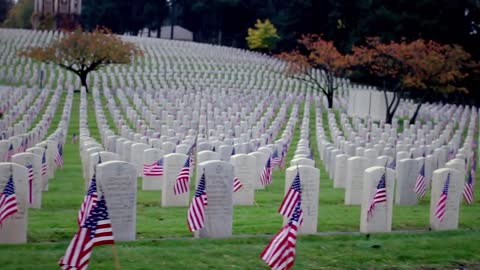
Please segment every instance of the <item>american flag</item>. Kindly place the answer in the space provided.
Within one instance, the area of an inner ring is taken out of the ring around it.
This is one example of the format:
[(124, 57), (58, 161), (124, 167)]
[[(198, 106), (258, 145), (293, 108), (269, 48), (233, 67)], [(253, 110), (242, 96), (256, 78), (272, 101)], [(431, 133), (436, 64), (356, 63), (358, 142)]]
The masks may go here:
[(162, 176), (163, 174), (163, 158), (160, 159), (152, 164), (148, 165), (149, 164), (144, 164), (143, 171), (144, 176)]
[(190, 160), (190, 165), (189, 165), (191, 168), (195, 166), (195, 151), (196, 143), (194, 143), (190, 148), (188, 152), (187, 153), (188, 156)]
[(285, 142), (282, 147), (281, 161), (280, 163), (281, 165), (284, 164), (285, 159), (288, 151), (288, 146)]
[(395, 170), (396, 168), (396, 158), (395, 158), (387, 165), (387, 169), (388, 168)]
[(18, 211), (15, 190), (15, 188), (13, 180), (13, 176), (11, 175), (8, 180), (6, 185), (0, 195), (0, 225), (2, 224), (5, 219), (14, 214)]
[(94, 206), (96, 205), (98, 197), (97, 192), (96, 178), (95, 174), (94, 174), (90, 182), (90, 186), (85, 196), (78, 213), (77, 221), (80, 227), (81, 226), (85, 223), (85, 222), (91, 211)]
[(190, 169), (190, 157), (187, 157), (187, 158), (179, 174), (176, 179), (176, 181), (174, 187), (174, 194), (177, 195), (182, 194), (186, 192), (189, 192)]
[(426, 193), (426, 189), (425, 172), (425, 163), (423, 163), (419, 173), (417, 177), (415, 186), (414, 190), (420, 198), (424, 197)]
[(27, 150), (25, 139), (22, 139), (20, 146), (18, 150), (18, 152), (25, 152), (26, 148)]
[(301, 200), (301, 196), (302, 192), (301, 187), (301, 183), (299, 171), (297, 169), (297, 172), (290, 189), (289, 189), (282, 202), (279, 209), (279, 213), (288, 218), (291, 216), (296, 206)]
[(274, 237), (269, 243), (266, 248), (262, 251), (261, 256), (262, 260), (273, 270), (288, 270), (293, 266), (296, 252), (296, 241), (298, 229), (302, 221), (303, 215), (301, 207), (301, 202), (298, 202), (289, 221)]
[(42, 177), (44, 175), (46, 175), (47, 171), (47, 166), (46, 153), (47, 149), (45, 147), (45, 151), (43, 153), (42, 158), (41, 173)]
[(61, 144), (58, 144), (58, 149), (55, 155), (55, 159), (54, 157), (55, 163), (58, 165), (56, 166), (62, 167), (64, 163), (63, 158), (63, 148)]
[(269, 158), (264, 168), (261, 173), (260, 178), (260, 182), (261, 182), (264, 187), (272, 182), (272, 174), (271, 159)]
[(455, 153), (453, 149), (450, 149), (448, 153), (448, 155), (447, 159), (450, 160), (455, 158)]
[(466, 183), (465, 184), (463, 192), (463, 196), (468, 205), (473, 203), (474, 194), (473, 189), (474, 191), (473, 180), (473, 173), (472, 175), (473, 168), (469, 173), (469, 175)]
[(243, 187), (243, 185), (239, 179), (237, 178), (239, 177), (234, 177), (233, 182), (233, 192), (235, 192), (239, 190)]
[(33, 201), (33, 183), (34, 177), (33, 166), (34, 165), (30, 164), (26, 166), (26, 167), (28, 171), (28, 175), (29, 191), (29, 203), (31, 204)]
[(64, 256), (58, 262), (61, 268), (65, 270), (67, 269), (71, 270), (76, 269), (87, 269), (93, 247), (103, 245), (114, 244), (114, 237), (110, 219), (109, 218), (108, 211), (104, 197), (102, 197), (93, 208), (90, 215), (87, 218), (84, 224), (82, 225), (74, 236), (68, 247)]
[(382, 203), (387, 201), (386, 184), (386, 175), (384, 172), (377, 186), (375, 194), (368, 207), (368, 212), (367, 210), (368, 217), (372, 217), (376, 204)]
[(187, 219), (189, 230), (193, 232), (202, 228), (203, 228), (205, 219), (205, 207), (208, 203), (206, 191), (205, 173), (203, 173), (201, 177), (197, 188), (194, 196), (188, 210)]
[(10, 144), (9, 148), (8, 149), (6, 157), (6, 161), (11, 161), (12, 156), (15, 154), (14, 147), (13, 149), (13, 144)]
[(276, 166), (280, 166), (281, 164), (281, 159), (278, 152), (276, 148), (275, 149), (273, 152), (271, 159), (272, 160), (271, 163), (272, 167)]
[(450, 173), (449, 173), (446, 180), (439, 199), (436, 206), (435, 215), (437, 219), (441, 222), (442, 222), (446, 212), (446, 208), (448, 197), (448, 191), (450, 179)]

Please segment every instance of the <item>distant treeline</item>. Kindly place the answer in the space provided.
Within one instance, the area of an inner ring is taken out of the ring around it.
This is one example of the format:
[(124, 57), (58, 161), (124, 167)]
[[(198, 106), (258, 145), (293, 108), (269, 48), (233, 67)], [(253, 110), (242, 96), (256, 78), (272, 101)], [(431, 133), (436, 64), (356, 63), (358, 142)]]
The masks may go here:
[[(431, 39), (444, 44), (459, 44), (476, 57), (480, 59), (480, 5), (479, 0), (348, 0), (183, 0), (83, 0), (81, 24), (87, 29), (92, 30), (98, 25), (105, 26), (117, 33), (126, 33), (135, 34), (145, 28), (156, 30), (163, 25), (178, 24), (192, 31), (196, 41), (246, 48), (247, 29), (253, 26), (257, 19), (268, 19), (275, 25), (281, 38), (277, 48), (278, 52), (295, 47), (297, 39), (304, 33), (324, 33), (324, 38), (334, 41), (339, 49), (347, 52), (353, 44), (361, 43), (369, 36), (378, 36), (386, 40), (399, 40), (403, 38), (413, 40), (418, 38)], [(27, 28), (32, 25), (28, 22), (32, 10), (33, 0), (19, 0), (20, 7), (13, 10), (9, 26)], [(0, 0), (0, 21), (8, 19), (6, 12), (13, 4), (14, 0)], [(28, 9), (23, 11), (17, 9)]]

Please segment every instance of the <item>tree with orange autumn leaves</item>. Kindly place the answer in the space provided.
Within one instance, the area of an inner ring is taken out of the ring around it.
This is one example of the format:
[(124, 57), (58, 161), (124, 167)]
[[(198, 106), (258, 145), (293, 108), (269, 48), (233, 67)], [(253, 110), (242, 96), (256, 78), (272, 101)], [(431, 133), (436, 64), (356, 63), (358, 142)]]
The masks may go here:
[(349, 64), (347, 55), (343, 54), (337, 50), (332, 41), (327, 41), (318, 35), (305, 35), (299, 40), (299, 44), (302, 46), (301, 51), (297, 49), (291, 52), (286, 53), (281, 53), (278, 57), (288, 62), (287, 71), (287, 75), (299, 80), (318, 89), (327, 97), (328, 107), (332, 109), (333, 103), (334, 92), (338, 89), (339, 85), (338, 77), (344, 77), (348, 71)]
[[(414, 124), (422, 103), (433, 94), (447, 94), (455, 92), (467, 92), (466, 88), (462, 87), (462, 80), (468, 76), (467, 69), (473, 67), (478, 69), (478, 65), (472, 62), (470, 55), (457, 45), (444, 45), (431, 41), (422, 40), (382, 43), (379, 38), (368, 38), (364, 46), (353, 46), (351, 54), (342, 54), (337, 50), (332, 42), (323, 40), (319, 35), (307, 35), (298, 40), (303, 50), (297, 50), (279, 55), (280, 58), (288, 61), (287, 75), (300, 80), (318, 88), (327, 98), (330, 109), (332, 105), (334, 92), (338, 87), (336, 77), (343, 77), (360, 72), (367, 73), (371, 82), (384, 92), (386, 107), (386, 122), (391, 123), (401, 99), (409, 97), (416, 99), (418, 103), (415, 111), (410, 122)], [(315, 69), (321, 71), (319, 77), (315, 76)]]
[[(445, 45), (432, 41), (427, 41), (420, 39), (410, 42), (395, 42), (383, 43), (377, 38), (369, 38), (364, 46), (353, 46), (349, 61), (353, 68), (357, 67), (366, 71), (376, 80), (376, 84), (384, 93), (386, 105), (386, 122), (391, 123), (401, 98), (410, 97), (415, 98), (417, 102), (416, 109), (409, 122), (414, 123), (421, 107), (428, 97), (438, 94), (447, 94), (455, 92), (467, 92), (466, 88), (462, 86), (462, 81), (469, 75), (464, 70), (472, 65), (471, 56), (458, 45)], [(392, 92), (392, 98), (387, 98), (387, 92)]]
[(119, 36), (112, 34), (110, 30), (103, 28), (98, 28), (92, 32), (84, 32), (80, 29), (67, 33), (61, 38), (52, 42), (47, 47), (34, 47), (23, 50), (18, 53), (21, 56), (29, 57), (35, 60), (43, 62), (56, 64), (62, 68), (72, 72), (79, 76), (82, 86), (84, 86), (88, 93), (87, 77), (89, 73), (111, 64), (130, 64), (135, 56), (141, 56), (142, 52), (136, 45), (130, 42), (123, 41)]

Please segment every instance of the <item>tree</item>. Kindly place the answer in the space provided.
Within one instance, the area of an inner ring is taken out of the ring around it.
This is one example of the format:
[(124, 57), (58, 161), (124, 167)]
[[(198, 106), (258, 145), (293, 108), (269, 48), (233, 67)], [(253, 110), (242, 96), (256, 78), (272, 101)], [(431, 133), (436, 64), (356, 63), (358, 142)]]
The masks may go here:
[(248, 28), (248, 35), (246, 38), (248, 45), (250, 49), (256, 49), (270, 51), (276, 47), (276, 43), (280, 40), (280, 36), (277, 33), (275, 26), (267, 19), (263, 22), (258, 19), (255, 25), (255, 28)]
[(83, 32), (79, 29), (71, 33), (66, 34), (64, 37), (54, 41), (49, 45), (45, 47), (37, 47), (29, 48), (19, 52), (19, 55), (31, 58), (43, 62), (56, 64), (62, 68), (72, 72), (79, 76), (82, 86), (84, 86), (88, 93), (87, 78), (89, 73), (111, 64), (130, 64), (134, 57), (142, 55), (142, 51), (133, 43), (122, 41), (120, 37), (112, 34), (109, 29), (99, 28), (92, 32)]
[[(365, 37), (379, 36), (383, 42), (394, 41), (400, 42), (404, 38), (409, 41), (421, 38), (435, 41), (445, 44), (459, 44), (480, 58), (480, 52), (478, 48), (480, 44), (480, 34), (473, 34), (472, 29), (480, 20), (480, 2), (476, 0), (398, 0), (394, 1), (386, 0), (364, 0), (338, 1), (330, 0), (332, 6), (328, 14), (329, 19), (327, 37), (335, 41), (342, 50), (348, 51), (352, 46), (361, 44)], [(342, 22), (336, 28), (337, 22)]]
[(292, 77), (310, 85), (321, 91), (327, 99), (328, 107), (332, 109), (334, 93), (339, 88), (339, 82), (337, 77), (344, 77), (349, 71), (349, 59), (346, 55), (339, 52), (332, 41), (327, 41), (316, 35), (305, 35), (298, 41), (301, 46), (301, 50), (296, 50), (287, 53), (285, 52), (279, 55), (280, 58), (286, 60), (288, 65), (287, 74)]
[(405, 75), (404, 83), (407, 88), (415, 90), (420, 90), (424, 93), (417, 96), (417, 106), (415, 111), (410, 120), (410, 124), (414, 124), (421, 106), (425, 101), (429, 97), (435, 96), (437, 94), (450, 94), (456, 92), (469, 93), (463, 82), (470, 75), (464, 70), (475, 66), (471, 59), (471, 55), (458, 45), (445, 45), (432, 41), (427, 41), (420, 39), (408, 44), (408, 48), (409, 54), (405, 61), (411, 68), (412, 72)]
[(159, 0), (147, 0), (143, 8), (143, 17), (145, 21), (146, 25), (145, 25), (148, 29), (150, 37), (150, 30), (157, 30), (157, 38), (159, 38), (163, 20), (167, 17), (168, 13), (168, 8), (166, 0), (157, 1)]
[(9, 11), (12, 7), (13, 5), (13, 1), (11, 0), (0, 0), (0, 23), (3, 22), (6, 18)]
[(31, 19), (33, 14), (34, 8), (34, 0), (20, 0), (12, 7), (8, 13), (7, 17), (3, 23), (4, 27), (14, 28), (18, 28), (31, 29), (32, 27)]
[[(402, 97), (410, 97), (417, 101), (416, 109), (410, 120), (410, 124), (414, 124), (422, 104), (429, 99), (433, 100), (437, 95), (468, 91), (463, 85), (463, 81), (469, 74), (464, 70), (474, 66), (470, 55), (461, 47), (457, 45), (445, 45), (432, 41), (427, 41), (420, 39), (410, 42), (405, 41), (384, 43), (380, 42), (380, 38), (368, 38), (366, 46), (354, 46), (350, 61), (352, 65), (365, 71), (372, 77), (369, 82), (379, 87), (384, 93), (386, 105), (386, 122), (390, 124)], [(389, 100), (387, 96), (388, 91), (393, 94), (393, 98)]]
[[(352, 53), (349, 57), (352, 69), (362, 72), (366, 72), (373, 79), (368, 82), (375, 85), (383, 91), (386, 107), (386, 123), (391, 124), (396, 111), (399, 105), (405, 89), (405, 78), (410, 74), (411, 79), (416, 74), (406, 62), (408, 48), (405, 42), (397, 43), (398, 42), (382, 43), (378, 37), (373, 38), (368, 38), (366, 42), (367, 46), (353, 46)], [(388, 93), (392, 93), (391, 98), (388, 98)]]

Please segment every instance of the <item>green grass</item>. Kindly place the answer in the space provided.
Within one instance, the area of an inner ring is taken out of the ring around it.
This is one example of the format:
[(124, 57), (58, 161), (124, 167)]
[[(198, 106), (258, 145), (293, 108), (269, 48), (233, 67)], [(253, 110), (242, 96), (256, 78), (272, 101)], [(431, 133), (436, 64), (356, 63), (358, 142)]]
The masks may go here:
[(328, 126), (328, 113), (327, 109), (322, 109), (322, 121), (323, 127), (324, 125), (326, 139), (330, 142), (334, 141), (332, 139), (330, 130)]
[(340, 130), (343, 133), (341, 134), (345, 134), (345, 130), (344, 132), (343, 127), (341, 123), (341, 114), (340, 110), (336, 109), (333, 110), (333, 111), (335, 118), (337, 126)]
[[(470, 265), (471, 269), (480, 268), (480, 203), (467, 206), (462, 204), (460, 210), (460, 230), (449, 232), (428, 232), (429, 197), (425, 198), (417, 206), (395, 206), (393, 212), (393, 230), (423, 230), (419, 232), (383, 234), (372, 235), (369, 240), (357, 233), (359, 229), (360, 207), (343, 205), (344, 189), (334, 189), (317, 151), (315, 132), (315, 109), (312, 105), (310, 116), (311, 147), (317, 166), (321, 171), (318, 224), (319, 235), (303, 236), (298, 239), (298, 255), (294, 269), (421, 269), (427, 267), (438, 269), (451, 269), (460, 265)], [(137, 241), (117, 243), (122, 269), (186, 269), (195, 264), (195, 269), (268, 269), (259, 258), (259, 254), (271, 238), (280, 228), (282, 219), (277, 210), (283, 196), (285, 177), (284, 170), (276, 170), (273, 175), (275, 181), (265, 190), (255, 191), (255, 206), (234, 206), (233, 238), (220, 240), (202, 239), (193, 240), (186, 226), (186, 207), (160, 208), (161, 191), (138, 191), (137, 212)], [(43, 209), (29, 209), (28, 239), (29, 243), (24, 245), (0, 245), (0, 255), (1, 269), (58, 269), (56, 263), (64, 252), (69, 241), (77, 229), (76, 215), (85, 192), (82, 176), (78, 144), (73, 144), (68, 139), (64, 149), (65, 166), (57, 171), (48, 191), (43, 194)], [(111, 246), (95, 248), (90, 269), (114, 269)], [(80, 96), (77, 92), (74, 96), (71, 120), (68, 131), (68, 138), (79, 130), (79, 106)], [(292, 158), (301, 133), (296, 127), (287, 157), (287, 163)], [(90, 134), (98, 139), (98, 133), (93, 110), (88, 109)], [(50, 132), (54, 130), (58, 123), (66, 95), (62, 94)], [(304, 106), (300, 106), (298, 120), (302, 120)], [(93, 108), (93, 101), (89, 98), (89, 108)], [(480, 191), (475, 194), (480, 198)]]
[(87, 97), (87, 117), (88, 125), (90, 132), (90, 136), (99, 142), (101, 141), (101, 136), (99, 132), (96, 116), (95, 108), (93, 98), (90, 94)]
[[(473, 241), (468, 241), (473, 238), (480, 239), (480, 232), (457, 232), (398, 234), (388, 234), (376, 235), (368, 240), (362, 235), (306, 236), (298, 237), (297, 256), (294, 269), (456, 269), (462, 266), (471, 266), (471, 269), (478, 269), (480, 258), (477, 244)], [(159, 269), (180, 270), (193, 268), (202, 270), (219, 269), (268, 269), (258, 256), (271, 238), (263, 236), (222, 240), (202, 239), (198, 240), (176, 239), (140, 241), (116, 244), (122, 269)], [(67, 243), (47, 243), (35, 245), (23, 245), (2, 249), (2, 269), (8, 270), (19, 269), (58, 269), (56, 263), (63, 254)], [(94, 248), (90, 269), (114, 269), (112, 251), (110, 245)], [(28, 257), (18, 255), (28, 253)]]

